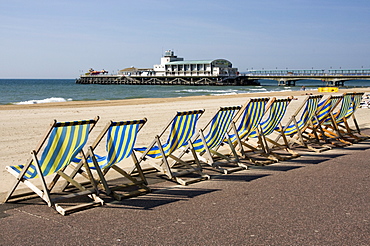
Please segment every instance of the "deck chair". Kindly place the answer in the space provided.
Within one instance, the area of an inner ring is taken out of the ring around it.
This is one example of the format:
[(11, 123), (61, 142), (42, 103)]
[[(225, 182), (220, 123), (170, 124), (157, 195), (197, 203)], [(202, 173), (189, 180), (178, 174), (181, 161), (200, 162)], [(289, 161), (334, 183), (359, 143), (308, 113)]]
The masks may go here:
[[(355, 93), (353, 97), (353, 103), (352, 112), (349, 112), (349, 113), (345, 119), (347, 132), (348, 132), (352, 135), (358, 140), (365, 140), (369, 138), (370, 138), (370, 136), (362, 134), (356, 119), (355, 114), (356, 111), (360, 106), (364, 93)], [(349, 118), (351, 118), (355, 127), (355, 129), (351, 129), (349, 125)]]
[(311, 124), (306, 128), (303, 134), (307, 139), (313, 139), (318, 143), (323, 140), (325, 144), (330, 144), (336, 146), (340, 145), (347, 144), (347, 142), (337, 137), (336, 133), (329, 129), (330, 125), (332, 129), (336, 129), (336, 126), (333, 120), (332, 114), (335, 109), (341, 102), (343, 98), (343, 95), (334, 96), (330, 94), (326, 99), (319, 102), (316, 112), (311, 120)]
[[(366, 139), (369, 137), (367, 136), (362, 136), (356, 119), (354, 113), (358, 108), (360, 104), (362, 97), (364, 93), (344, 93), (342, 103), (340, 109), (332, 114), (332, 121), (334, 122), (334, 126), (332, 128), (336, 133), (339, 138), (343, 139), (348, 142), (351, 143)], [(349, 122), (351, 118), (354, 124), (355, 129), (351, 129)], [(361, 136), (355, 135), (357, 132)], [(328, 125), (327, 128), (331, 128)]]
[[(173, 119), (172, 118), (159, 135), (157, 135), (153, 141), (148, 147), (134, 148), (137, 151), (142, 153), (142, 156), (138, 159), (140, 164), (145, 161), (166, 177), (182, 185), (185, 185), (206, 179), (210, 179), (208, 175), (203, 174), (201, 166), (193, 147), (191, 140), (195, 133), (198, 120), (204, 112), (204, 110), (195, 110), (193, 111), (177, 112)], [(182, 158), (178, 158), (172, 153), (182, 148), (186, 148), (187, 146), (190, 151), (194, 162), (187, 161)], [(164, 144), (161, 139), (166, 133), (168, 136), (167, 140)], [(194, 174), (198, 177), (187, 178), (183, 176), (189, 174)]]
[[(228, 138), (227, 132), (232, 121), (237, 112), (241, 109), (241, 106), (233, 106), (231, 107), (221, 107), (212, 118), (209, 123), (196, 134), (192, 141), (195, 152), (196, 151), (199, 160), (213, 167), (218, 171), (227, 174), (234, 171), (241, 170), (248, 167), (240, 163), (238, 156), (232, 145), (232, 155), (222, 154), (218, 149), (224, 145), (224, 140)], [(232, 163), (236, 163), (237, 167), (225, 167)], [(185, 149), (180, 155), (180, 157), (189, 150)], [(207, 132), (205, 135), (205, 130)], [(228, 151), (228, 147), (226, 150)]]
[(287, 137), (283, 138), (285, 143), (285, 145), (292, 149), (297, 145), (308, 149), (317, 152), (321, 152), (329, 148), (326, 146), (315, 146), (311, 143), (305, 139), (303, 134), (307, 128), (312, 124), (311, 120), (314, 116), (317, 110), (318, 105), (320, 100), (324, 95), (311, 95), (306, 97), (304, 101), (301, 105), (291, 117), (280, 133), (275, 140), (277, 143), (281, 137), (282, 138), (283, 134)]
[[(16, 195), (12, 196), (14, 192), (19, 186), (20, 182), (24, 184), (45, 201), (49, 207), (54, 207), (60, 214), (64, 215), (69, 212), (96, 205), (102, 205), (103, 201), (96, 195), (98, 191), (97, 186), (92, 177), (91, 172), (87, 172), (89, 176), (90, 183), (94, 188), (92, 191), (79, 183), (64, 172), (67, 167), (75, 156), (80, 152), (84, 158), (78, 168), (83, 166), (87, 167), (86, 159), (83, 150), (91, 130), (95, 125), (99, 118), (97, 118), (90, 120), (67, 122), (58, 122), (54, 120), (50, 128), (35, 150), (32, 150), (32, 158), (24, 165), (7, 166), (6, 169), (17, 178), (16, 182), (5, 198), (5, 202), (12, 198), (23, 197)], [(66, 180), (79, 190), (79, 192), (70, 191), (68, 195), (62, 194), (52, 198), (52, 191), (60, 177)], [(91, 202), (81, 204), (67, 207), (60, 205), (59, 201), (64, 203), (70, 198), (74, 198), (78, 196), (86, 196), (90, 198)], [(42, 189), (38, 188), (33, 182), (38, 177), (41, 181)], [(45, 177), (54, 174), (54, 177), (49, 183)]]
[[(103, 130), (92, 145), (89, 147), (89, 151), (87, 155), (87, 158), (90, 169), (95, 170), (99, 176), (98, 180), (107, 195), (112, 195), (115, 199), (120, 200), (123, 198), (131, 197), (150, 192), (150, 190), (147, 186), (147, 182), (134, 151), (133, 150), (138, 133), (147, 121), (147, 119), (145, 118), (140, 120), (112, 122), (108, 122)], [(140, 180), (137, 180), (135, 177), (124, 170), (117, 165), (125, 159), (131, 157)], [(121, 184), (116, 184), (112, 187), (109, 187), (106, 177), (107, 174), (111, 169), (119, 173), (125, 179), (125, 183)], [(94, 152), (106, 135), (106, 155), (102, 156), (98, 155)], [(116, 190), (122, 190), (124, 187), (127, 191), (122, 195), (117, 193)], [(74, 158), (74, 162), (79, 163), (81, 160), (81, 156)]]
[[(269, 102), (266, 107), (266, 115), (268, 112), (268, 117), (262, 121), (256, 129), (249, 134), (249, 145), (250, 150), (254, 153), (259, 153), (275, 162), (295, 158), (301, 156), (292, 150), (287, 146), (278, 143), (272, 140), (272, 134), (278, 129), (282, 129), (282, 125), (281, 122), (291, 101), (294, 97), (290, 97), (283, 99), (276, 99), (274, 96)], [(283, 149), (289, 153), (287, 154), (279, 154), (272, 150), (277, 147), (279, 147), (279, 149)], [(252, 145), (251, 140), (256, 138), (254, 145)], [(281, 136), (285, 139), (285, 134)]]
[[(249, 135), (257, 129), (266, 111), (267, 102), (271, 99), (267, 98), (252, 98), (247, 101), (238, 112), (233, 121), (229, 133), (229, 139), (231, 143), (242, 157), (246, 159), (254, 164), (257, 164), (257, 160), (247, 153), (249, 149), (254, 149), (248, 142)], [(235, 125), (238, 124), (238, 127)]]

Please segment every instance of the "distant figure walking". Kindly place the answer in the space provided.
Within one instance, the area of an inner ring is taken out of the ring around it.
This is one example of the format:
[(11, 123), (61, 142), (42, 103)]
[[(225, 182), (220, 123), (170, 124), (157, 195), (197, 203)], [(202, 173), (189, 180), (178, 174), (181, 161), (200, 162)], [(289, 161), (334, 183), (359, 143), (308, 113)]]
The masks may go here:
[(305, 91), (306, 89), (305, 85), (304, 87), (303, 85), (301, 88), (301, 91)]

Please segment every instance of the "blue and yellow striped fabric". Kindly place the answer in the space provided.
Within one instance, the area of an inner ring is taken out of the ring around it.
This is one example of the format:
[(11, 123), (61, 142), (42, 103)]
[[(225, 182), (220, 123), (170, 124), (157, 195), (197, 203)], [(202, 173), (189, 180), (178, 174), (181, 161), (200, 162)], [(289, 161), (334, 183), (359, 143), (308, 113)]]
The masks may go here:
[(317, 119), (314, 117), (313, 116), (312, 123), (315, 125), (313, 126), (317, 126), (319, 124), (326, 124), (324, 125), (331, 124), (331, 119), (330, 114), (334, 108), (337, 104), (339, 100), (342, 100), (343, 96), (330, 96), (325, 100), (323, 101), (318, 104), (318, 108), (316, 113)]
[[(286, 112), (288, 106), (291, 100), (289, 99), (276, 99), (271, 105), (269, 115), (267, 119), (260, 123), (260, 125), (262, 130), (262, 134), (266, 136), (271, 134), (274, 130), (276, 130), (279, 124), (283, 118)], [(254, 131), (250, 133), (249, 137), (251, 138), (255, 138), (259, 135), (256, 129)]]
[(290, 136), (296, 134), (299, 130), (303, 129), (307, 125), (314, 115), (317, 109), (319, 100), (320, 100), (322, 96), (310, 96), (307, 100), (304, 108), (300, 118), (297, 122), (297, 127), (294, 123), (290, 125), (285, 128), (284, 133), (285, 135)]
[(318, 107), (316, 112), (317, 120), (314, 116), (312, 119), (312, 123), (316, 126), (320, 123), (322, 123), (330, 120), (330, 113), (332, 109), (333, 105), (333, 100), (331, 96), (330, 96), (325, 100), (321, 101), (318, 105)]
[[(49, 136), (48, 142), (39, 160), (41, 172), (43, 176), (46, 176), (54, 173), (69, 165), (71, 161), (82, 149), (86, 143), (89, 133), (90, 125), (93, 121), (90, 121), (59, 122), (55, 124)], [(27, 179), (37, 178), (38, 174), (33, 161), (24, 176)], [(21, 172), (25, 165), (17, 165), (15, 166), (11, 166), (12, 169), (19, 173)]]
[[(172, 123), (167, 141), (162, 146), (165, 156), (169, 155), (174, 151), (183, 146), (187, 145), (190, 139), (194, 134), (196, 129), (196, 125), (200, 115), (205, 111), (201, 110), (194, 111), (178, 112), (174, 118)], [(153, 146), (147, 154), (150, 158), (162, 158), (162, 154), (158, 146)], [(135, 150), (140, 152), (144, 152), (148, 149), (145, 147), (141, 148), (135, 148)]]
[[(210, 124), (208, 128), (208, 132), (204, 138), (207, 146), (210, 149), (217, 147), (223, 142), (226, 136), (229, 127), (236, 113), (240, 110), (241, 106), (235, 106), (233, 107), (222, 107), (216, 114), (212, 119)], [(200, 152), (205, 151), (204, 143), (200, 137), (195, 140), (193, 144), (195, 151)]]
[[(135, 121), (129, 121), (111, 122), (111, 123), (106, 134), (106, 148), (107, 154), (104, 156), (102, 156), (95, 154), (95, 159), (97, 160), (98, 164), (101, 169), (107, 168), (122, 161), (122, 160), (131, 156), (136, 140), (137, 136), (140, 126), (146, 122), (145, 120), (137, 120)], [(88, 162), (90, 169), (96, 169), (94, 165), (91, 157), (88, 157)], [(81, 157), (76, 157), (73, 161), (77, 163), (81, 161)]]
[[(260, 98), (258, 99), (251, 99), (251, 100), (246, 107), (243, 114), (242, 119), (237, 129), (237, 133), (240, 139), (242, 139), (249, 136), (250, 132), (251, 133), (257, 128), (261, 121), (265, 112), (266, 104), (269, 100), (269, 98)], [(232, 143), (233, 143), (238, 140), (237, 139), (237, 135), (233, 134), (229, 136), (229, 137)]]

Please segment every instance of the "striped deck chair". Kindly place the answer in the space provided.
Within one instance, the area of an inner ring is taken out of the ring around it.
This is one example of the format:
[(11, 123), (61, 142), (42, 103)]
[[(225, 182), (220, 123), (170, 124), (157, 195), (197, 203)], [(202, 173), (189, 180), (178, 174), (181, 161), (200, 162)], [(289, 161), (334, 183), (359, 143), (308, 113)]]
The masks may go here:
[[(283, 99), (276, 99), (275, 97), (271, 99), (266, 107), (266, 115), (268, 112), (268, 117), (262, 121), (256, 129), (250, 133), (249, 138), (248, 145), (250, 149), (254, 153), (259, 153), (264, 156), (274, 161), (279, 161), (299, 157), (300, 155), (292, 150), (288, 146), (284, 146), (272, 140), (271, 135), (278, 129), (282, 129), (282, 125), (281, 122), (291, 101), (294, 98), (290, 97)], [(285, 150), (290, 153), (288, 156), (284, 154), (284, 156), (273, 151), (277, 147)], [(250, 143), (253, 138), (257, 140), (255, 144)], [(261, 164), (269, 162), (267, 161), (261, 162)], [(283, 139), (286, 135), (282, 135)]]
[[(182, 185), (186, 185), (190, 183), (210, 178), (208, 175), (203, 174), (202, 168), (192, 145), (191, 139), (195, 133), (198, 120), (204, 112), (204, 110), (195, 110), (191, 111), (177, 112), (174, 118), (170, 120), (160, 134), (156, 136), (152, 143), (147, 147), (137, 148), (133, 148), (137, 151), (142, 153), (142, 155), (139, 159), (139, 163), (146, 161), (153, 167), (162, 174)], [(188, 162), (176, 157), (173, 153), (174, 152), (182, 148), (189, 148), (195, 163)], [(196, 174), (199, 176), (195, 178), (190, 178), (182, 177), (188, 174)], [(167, 141), (163, 144), (161, 138), (166, 134), (168, 134)], [(170, 162), (170, 157), (174, 162)], [(160, 159), (159, 164), (156, 160)]]
[[(360, 141), (368, 138), (368, 136), (358, 136), (354, 134), (356, 133), (361, 134), (357, 121), (354, 114), (358, 108), (362, 99), (363, 93), (345, 93), (340, 109), (332, 115), (335, 125), (334, 129), (336, 132), (338, 137), (341, 138), (350, 143)], [(353, 122), (356, 129), (354, 130), (350, 128), (349, 121), (352, 117)]]
[[(241, 156), (247, 159), (252, 163), (256, 163), (256, 160), (247, 154), (247, 150), (245, 148), (249, 148), (251, 147), (247, 142), (250, 134), (258, 128), (261, 121), (265, 113), (266, 109), (266, 104), (271, 99), (267, 98), (252, 98), (247, 101), (242, 107), (238, 113), (233, 120), (231, 129), (229, 132), (229, 142), (234, 146)], [(238, 127), (235, 126), (239, 123)]]
[[(241, 108), (241, 106), (234, 106), (230, 107), (221, 107), (212, 118), (205, 127), (201, 129), (197, 135), (193, 139), (193, 146), (198, 156), (198, 159), (215, 168), (216, 170), (226, 174), (231, 173), (229, 172), (240, 170), (247, 167), (242, 165), (239, 161), (236, 151), (232, 148), (232, 155), (223, 154), (218, 150), (224, 144), (224, 140), (228, 138), (227, 133), (233, 119), (236, 114)], [(235, 163), (239, 166), (230, 168), (224, 167), (231, 163)], [(188, 150), (184, 150), (180, 156), (181, 156)], [(207, 133), (205, 134), (205, 130)]]
[(337, 146), (339, 145), (335, 141), (337, 140), (342, 141), (341, 139), (337, 139), (336, 133), (328, 129), (328, 125), (329, 126), (334, 129), (335, 127), (332, 116), (333, 112), (343, 99), (343, 95), (334, 96), (330, 94), (330, 96), (318, 103), (318, 107), (315, 114), (311, 120), (311, 125), (307, 127), (304, 132), (304, 136), (308, 139), (315, 139), (319, 144), (321, 140), (324, 140), (324, 144), (331, 144)]
[[(90, 120), (67, 122), (60, 122), (54, 121), (44, 137), (39, 144), (36, 149), (32, 151), (32, 157), (25, 165), (7, 166), (6, 169), (17, 178), (17, 180), (5, 198), (5, 203), (10, 199), (20, 197), (16, 195), (12, 196), (19, 184), (22, 183), (29, 187), (35, 193), (43, 199), (47, 203), (49, 207), (54, 207), (57, 211), (63, 215), (69, 212), (90, 206), (98, 205), (102, 205), (103, 201), (95, 194), (98, 192), (96, 184), (92, 176), (91, 172), (88, 172), (90, 182), (95, 190), (89, 190), (64, 172), (67, 167), (76, 155), (81, 152), (84, 157), (83, 150), (82, 150), (88, 138), (90, 132), (97, 122), (98, 118)], [(70, 192), (69, 194), (51, 198), (52, 191), (60, 177), (63, 178), (81, 191), (79, 192)], [(65, 203), (67, 199), (85, 195), (93, 200), (91, 202), (67, 207), (62, 207), (57, 201)], [(32, 181), (37, 178), (41, 179), (42, 189), (38, 188)], [(54, 174), (54, 177), (49, 183), (45, 177)], [(84, 164), (87, 168), (86, 158), (79, 167), (80, 169)]]
[[(307, 148), (316, 152), (321, 152), (328, 147), (320, 148), (316, 148), (310, 144), (305, 139), (303, 135), (304, 131), (310, 126), (311, 120), (314, 116), (317, 110), (319, 102), (323, 95), (311, 95), (305, 98), (302, 104), (291, 117), (281, 132), (275, 140), (277, 143), (281, 137), (282, 138), (283, 134), (287, 137), (282, 139), (287, 142), (283, 143), (290, 148), (293, 148), (295, 144)], [(300, 113), (300, 117), (298, 120), (299, 115)]]
[[(357, 138), (359, 140), (365, 140), (369, 138), (370, 138), (370, 136), (361, 134), (361, 131), (357, 122), (357, 120), (355, 116), (355, 113), (356, 111), (360, 106), (364, 93), (355, 93), (355, 95), (353, 97), (353, 110), (351, 114), (347, 117), (346, 117), (345, 121), (347, 122), (347, 132), (355, 136), (353, 137)], [(354, 130), (350, 128), (348, 120), (350, 119), (348, 118), (352, 118), (353, 123), (356, 129)], [(360, 136), (354, 134), (358, 133)]]
[[(130, 197), (135, 196), (149, 192), (151, 190), (147, 187), (147, 183), (134, 151), (133, 150), (138, 133), (147, 121), (147, 119), (145, 118), (140, 120), (112, 122), (108, 122), (103, 130), (92, 145), (89, 148), (89, 153), (87, 154), (87, 158), (90, 169), (95, 170), (99, 177), (99, 183), (103, 188), (107, 195), (112, 195), (115, 199), (119, 200)], [(131, 157), (140, 180), (138, 180), (117, 165), (125, 159)], [(112, 169), (119, 173), (119, 174), (125, 178), (125, 182), (122, 184), (116, 184), (110, 188), (106, 179), (106, 174)], [(106, 135), (106, 155), (102, 156), (95, 154), (95, 150)], [(124, 189), (122, 188), (128, 188), (129, 191), (123, 193), (123, 195), (119, 194), (115, 191)], [(78, 157), (73, 160), (78, 163), (81, 161), (81, 157)]]

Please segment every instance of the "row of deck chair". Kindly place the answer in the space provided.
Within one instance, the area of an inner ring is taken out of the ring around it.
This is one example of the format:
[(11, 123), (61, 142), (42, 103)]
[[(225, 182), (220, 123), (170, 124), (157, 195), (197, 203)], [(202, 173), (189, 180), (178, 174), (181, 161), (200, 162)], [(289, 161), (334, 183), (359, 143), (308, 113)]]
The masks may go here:
[[(101, 190), (119, 200), (123, 198), (150, 192), (142, 167), (145, 163), (164, 177), (183, 185), (211, 178), (203, 170), (204, 164), (224, 174), (243, 169), (248, 169), (248, 165), (263, 165), (300, 156), (295, 150), (295, 145), (319, 152), (338, 142), (342, 144), (348, 144), (365, 139), (361, 134), (354, 114), (360, 103), (363, 93), (347, 93), (340, 96), (331, 96), (321, 101), (322, 95), (308, 96), (283, 127), (282, 122), (287, 109), (293, 98), (278, 99), (274, 98), (250, 98), (243, 106), (221, 107), (205, 127), (197, 131), (197, 123), (205, 110), (177, 112), (160, 133), (156, 135), (151, 144), (145, 147), (136, 147), (135, 143), (140, 130), (148, 119), (116, 122), (110, 121), (91, 146), (84, 150), (89, 134), (95, 126), (99, 119), (68, 122), (53, 122), (41, 142), (32, 153), (32, 158), (24, 165), (8, 166), (7, 170), (16, 177), (16, 182), (5, 198), (5, 202), (19, 196), (13, 194), (21, 182), (25, 184), (51, 207), (55, 208), (59, 213), (64, 214), (90, 206), (102, 205), (104, 201), (98, 196)], [(127, 182), (123, 184), (110, 184), (106, 177), (109, 170), (114, 170), (123, 176)], [(64, 200), (85, 196), (90, 202), (64, 207)], [(106, 137), (106, 154), (102, 156), (96, 154), (96, 148)], [(125, 170), (117, 165), (123, 160), (132, 157), (133, 167)], [(64, 181), (56, 195), (53, 189), (61, 177)], [(133, 189), (123, 195), (115, 191), (123, 187)], [(41, 180), (41, 189), (32, 182), (36, 177)], [(349, 119), (354, 121), (355, 129), (350, 128)], [(67, 167), (72, 167), (72, 171), (67, 174)], [(54, 174), (54, 178), (45, 177)], [(136, 153), (141, 153), (139, 159)], [(77, 180), (77, 176), (84, 177)], [(313, 145), (320, 146), (316, 149)]]

